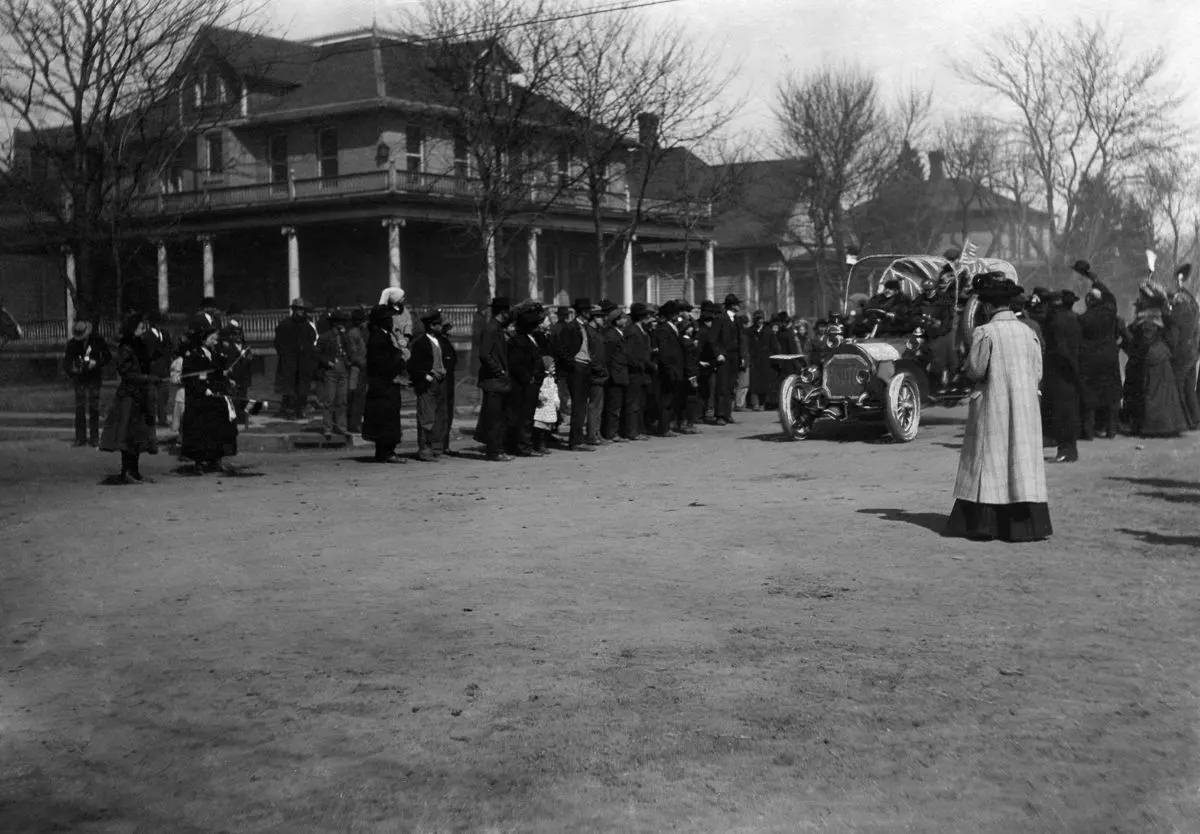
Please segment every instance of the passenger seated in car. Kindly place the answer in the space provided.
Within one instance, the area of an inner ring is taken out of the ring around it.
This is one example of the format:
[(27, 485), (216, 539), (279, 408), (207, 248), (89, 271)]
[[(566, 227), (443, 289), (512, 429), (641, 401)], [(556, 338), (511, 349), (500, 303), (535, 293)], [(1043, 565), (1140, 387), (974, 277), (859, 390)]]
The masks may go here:
[(930, 277), (922, 281), (922, 294), (914, 304), (914, 328), (919, 326), (924, 329), (931, 358), (929, 372), (930, 379), (938, 389), (949, 388), (951, 371), (958, 365), (952, 331), (955, 300), (951, 293), (939, 288), (939, 283)]

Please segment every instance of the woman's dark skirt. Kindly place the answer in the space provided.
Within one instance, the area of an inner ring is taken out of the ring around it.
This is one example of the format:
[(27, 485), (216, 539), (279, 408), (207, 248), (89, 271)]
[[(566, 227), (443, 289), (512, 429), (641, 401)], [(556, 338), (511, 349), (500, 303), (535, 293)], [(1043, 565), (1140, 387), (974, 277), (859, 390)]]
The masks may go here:
[(180, 432), (181, 441), (180, 456), (197, 462), (212, 461), (237, 454), (237, 425), (229, 416), (228, 404), (223, 396), (188, 396), (185, 403)]
[(1008, 542), (1023, 542), (1040, 540), (1049, 537), (1053, 531), (1047, 502), (1021, 502), (1006, 504), (986, 504), (957, 499), (953, 507), (944, 535), (979, 540), (990, 540), (997, 539)]
[(128, 396), (117, 396), (107, 416), (100, 441), (99, 448), (104, 451), (119, 451), (134, 454), (148, 453), (154, 455), (157, 451), (157, 441), (154, 415), (148, 411), (147, 400)]

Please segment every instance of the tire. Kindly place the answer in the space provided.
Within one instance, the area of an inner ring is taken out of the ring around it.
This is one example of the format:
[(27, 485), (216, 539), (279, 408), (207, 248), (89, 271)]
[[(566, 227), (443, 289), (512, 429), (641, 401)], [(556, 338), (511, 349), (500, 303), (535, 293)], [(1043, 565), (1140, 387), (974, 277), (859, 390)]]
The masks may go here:
[(798, 374), (790, 374), (780, 383), (778, 413), (781, 427), (786, 437), (793, 440), (802, 440), (807, 439), (811, 428), (811, 419), (798, 408), (799, 404), (797, 393), (800, 383)]
[(965, 349), (971, 345), (974, 328), (984, 322), (977, 320), (982, 317), (982, 303), (976, 295), (972, 294), (968, 297), (963, 309), (958, 325), (958, 333), (956, 334), (957, 344)]
[(894, 441), (903, 443), (912, 441), (918, 435), (921, 413), (921, 395), (919, 381), (910, 372), (899, 372), (890, 380), (887, 387), (884, 412), (885, 422)]

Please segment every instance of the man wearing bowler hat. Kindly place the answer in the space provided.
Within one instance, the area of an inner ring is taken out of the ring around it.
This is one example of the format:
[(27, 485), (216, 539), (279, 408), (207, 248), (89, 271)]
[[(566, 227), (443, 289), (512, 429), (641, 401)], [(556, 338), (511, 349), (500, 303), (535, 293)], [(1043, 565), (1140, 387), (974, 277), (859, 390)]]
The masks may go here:
[(582, 297), (575, 299), (573, 306), (576, 316), (560, 333), (557, 349), (557, 361), (559, 368), (564, 369), (571, 402), (571, 408), (568, 441), (569, 449), (577, 451), (594, 451), (595, 447), (584, 442), (589, 412), (589, 406), (593, 375), (592, 355), (600, 353), (600, 337), (598, 331), (589, 326), (591, 315), (600, 309), (593, 306), (589, 298)]
[(434, 461), (441, 455), (448, 416), (446, 412), (447, 402), (444, 389), (448, 373), (443, 350), (443, 344), (440, 338), (443, 326), (441, 310), (433, 309), (421, 315), (422, 333), (414, 338), (411, 344), (411, 353), (407, 368), (416, 397), (418, 450), (417, 459), (423, 461)]
[(647, 388), (654, 370), (651, 357), (650, 331), (648, 325), (650, 314), (649, 306), (642, 302), (634, 302), (630, 307), (629, 317), (630, 323), (625, 329), (625, 351), (629, 382), (626, 392), (626, 404), (621, 436), (631, 440), (648, 440), (643, 421), (643, 411), (646, 404)]
[(659, 312), (659, 323), (653, 333), (652, 350), (657, 364), (656, 407), (656, 428), (658, 436), (667, 437), (677, 436), (671, 428), (683, 419), (687, 393), (686, 386), (684, 349), (678, 318), (682, 315), (680, 301), (669, 300), (661, 305)]
[(716, 364), (714, 375), (714, 416), (716, 425), (724, 425), (734, 422), (732, 415), (739, 372), (745, 368), (746, 359), (745, 338), (737, 319), (742, 302), (735, 294), (731, 293), (724, 298), (724, 311), (714, 318), (711, 342)]
[(274, 346), (278, 361), (276, 371), (275, 388), (281, 399), (279, 416), (286, 418), (304, 419), (311, 385), (318, 366), (316, 344), (318, 336), (317, 330), (311, 319), (312, 308), (303, 298), (292, 299), (290, 306), (290, 315), (278, 323), (275, 331)]

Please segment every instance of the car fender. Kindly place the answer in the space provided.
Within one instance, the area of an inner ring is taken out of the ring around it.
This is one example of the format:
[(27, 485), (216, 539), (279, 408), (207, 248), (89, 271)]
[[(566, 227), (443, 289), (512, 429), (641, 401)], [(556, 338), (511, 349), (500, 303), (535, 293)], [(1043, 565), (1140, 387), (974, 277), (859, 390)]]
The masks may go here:
[(932, 391), (927, 374), (923, 366), (912, 357), (905, 357), (894, 363), (893, 376), (900, 371), (905, 371), (911, 374), (916, 380), (918, 384), (922, 401), (929, 401)]

